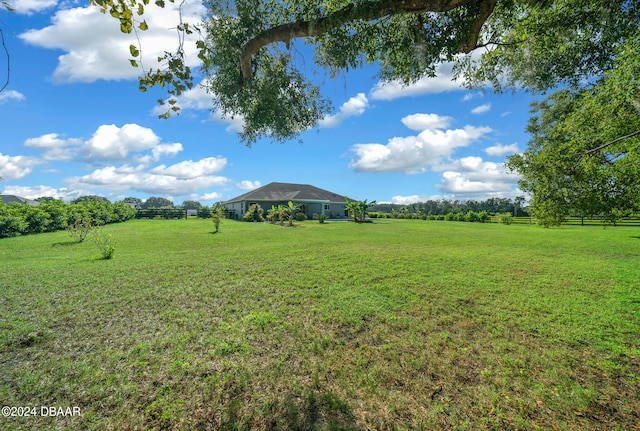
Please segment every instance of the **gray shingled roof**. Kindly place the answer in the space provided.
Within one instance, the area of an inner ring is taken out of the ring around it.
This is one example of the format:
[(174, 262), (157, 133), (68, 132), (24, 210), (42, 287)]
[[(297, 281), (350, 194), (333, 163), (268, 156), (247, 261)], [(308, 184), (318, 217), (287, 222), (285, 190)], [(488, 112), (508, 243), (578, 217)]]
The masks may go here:
[(274, 201), (278, 202), (283, 201), (305, 201), (310, 200), (334, 202), (345, 202), (345, 197), (341, 195), (310, 185), (273, 182), (264, 186), (234, 198), (227, 201), (227, 203), (242, 201)]
[(39, 206), (40, 203), (37, 201), (28, 199), (13, 195), (0, 195), (0, 199), (4, 204), (8, 204), (12, 203), (27, 204), (35, 206)]

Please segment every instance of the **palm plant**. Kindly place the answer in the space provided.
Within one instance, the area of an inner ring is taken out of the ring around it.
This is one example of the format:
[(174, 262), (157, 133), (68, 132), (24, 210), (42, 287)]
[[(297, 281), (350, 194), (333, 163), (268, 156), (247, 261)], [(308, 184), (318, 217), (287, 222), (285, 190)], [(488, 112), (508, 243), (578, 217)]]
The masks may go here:
[(302, 205), (298, 204), (294, 204), (292, 201), (288, 201), (287, 207), (284, 207), (284, 212), (289, 223), (289, 226), (293, 226), (293, 222), (296, 212), (300, 211)]

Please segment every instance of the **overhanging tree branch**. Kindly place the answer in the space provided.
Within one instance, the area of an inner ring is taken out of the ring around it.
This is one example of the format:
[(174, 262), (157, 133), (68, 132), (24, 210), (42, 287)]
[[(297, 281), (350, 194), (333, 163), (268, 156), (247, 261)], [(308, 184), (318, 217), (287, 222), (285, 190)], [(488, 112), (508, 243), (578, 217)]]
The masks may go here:
[(292, 39), (319, 36), (348, 22), (357, 20), (370, 21), (393, 15), (408, 14), (416, 14), (428, 12), (446, 12), (464, 6), (476, 6), (480, 9), (473, 23), (467, 41), (458, 48), (460, 52), (468, 53), (477, 47), (478, 38), (482, 27), (495, 8), (496, 0), (378, 0), (372, 2), (368, 1), (350, 4), (338, 11), (312, 20), (293, 22), (273, 27), (262, 32), (247, 42), (243, 47), (240, 58), (241, 86), (253, 77), (252, 64), (252, 57), (262, 48), (270, 44), (278, 42), (289, 43)]
[(620, 137), (617, 138), (611, 141), (597, 147), (589, 150), (584, 153), (584, 155), (591, 155), (600, 151), (623, 140), (636, 136), (640, 135), (640, 130), (631, 133), (627, 135)]

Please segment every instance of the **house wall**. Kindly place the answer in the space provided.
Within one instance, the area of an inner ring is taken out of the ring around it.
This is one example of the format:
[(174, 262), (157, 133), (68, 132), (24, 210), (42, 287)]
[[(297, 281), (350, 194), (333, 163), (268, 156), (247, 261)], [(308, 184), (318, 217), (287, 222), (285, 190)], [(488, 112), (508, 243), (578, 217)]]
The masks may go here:
[(329, 211), (325, 211), (325, 214), (327, 214), (329, 218), (343, 218), (348, 216), (349, 215), (345, 215), (345, 208), (346, 204), (342, 203), (332, 203), (331, 202)]
[(242, 211), (242, 203), (240, 202), (232, 202), (234, 203), (229, 203), (225, 204), (226, 209), (232, 211), (234, 211), (236, 220), (240, 220), (244, 215), (246, 211)]

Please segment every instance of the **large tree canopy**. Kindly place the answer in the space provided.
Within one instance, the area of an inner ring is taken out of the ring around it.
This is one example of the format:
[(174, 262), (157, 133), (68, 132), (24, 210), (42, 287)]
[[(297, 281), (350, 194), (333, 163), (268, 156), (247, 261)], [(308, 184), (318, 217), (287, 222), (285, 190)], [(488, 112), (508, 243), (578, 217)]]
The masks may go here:
[(528, 130), (533, 135), (525, 154), (510, 156), (508, 167), (522, 175), (520, 188), (532, 194), (532, 204), (535, 216), (545, 225), (557, 225), (570, 213), (583, 216), (604, 216), (612, 221), (633, 211), (640, 211), (640, 31), (620, 48), (613, 68), (600, 79), (582, 89), (566, 89), (556, 92), (543, 101), (534, 105), (533, 115)]
[[(457, 73), (466, 75), (468, 85), (485, 86), (489, 81), (497, 91), (512, 86), (541, 92), (560, 84), (576, 86), (610, 69), (620, 48), (638, 25), (638, 1), (599, 0), (291, 0), (286, 2), (259, 0), (208, 0), (209, 18), (198, 28), (181, 23), (177, 29), (184, 34), (198, 31), (202, 35), (197, 45), (208, 90), (215, 106), (227, 117), (241, 116), (245, 122), (241, 137), (248, 145), (263, 135), (282, 141), (295, 137), (331, 112), (331, 103), (311, 80), (316, 70), (296, 56), (294, 45), (299, 38), (314, 47), (316, 69), (323, 69), (331, 75), (367, 64), (377, 64), (379, 78), (385, 81), (400, 80), (407, 85), (426, 76), (434, 76), (441, 62), (457, 61)], [(184, 63), (184, 46), (181, 38), (177, 50), (159, 59), (160, 68), (148, 70), (140, 80), (142, 90), (155, 85), (168, 86), (170, 95), (177, 96), (193, 84), (192, 72)], [(123, 32), (148, 28), (143, 16), (148, 0), (89, 0), (119, 20)], [(140, 47), (131, 46), (132, 64), (136, 65)], [(480, 60), (468, 54), (479, 48), (483, 49)], [(173, 97), (169, 102), (169, 112), (179, 110)], [(155, 0), (155, 5), (164, 6), (164, 0)]]

